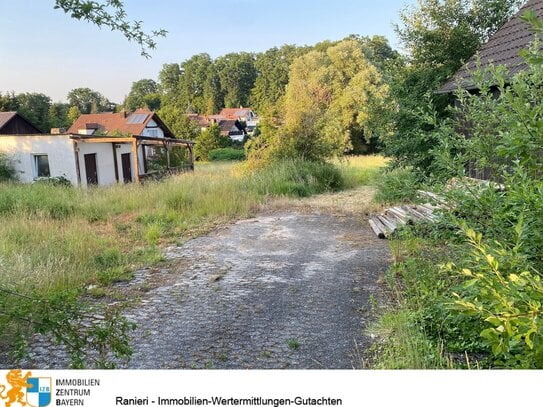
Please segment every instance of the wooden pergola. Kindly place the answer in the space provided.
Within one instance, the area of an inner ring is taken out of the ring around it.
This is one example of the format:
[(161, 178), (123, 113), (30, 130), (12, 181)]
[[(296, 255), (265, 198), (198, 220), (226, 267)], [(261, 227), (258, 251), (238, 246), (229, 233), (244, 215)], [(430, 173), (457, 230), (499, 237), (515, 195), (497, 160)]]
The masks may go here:
[[(151, 175), (147, 173), (147, 167), (146, 146), (160, 146), (165, 148), (167, 161), (165, 170), (162, 172), (173, 173), (194, 170), (194, 153), (193, 149), (194, 143), (193, 141), (167, 137), (161, 138), (148, 137), (144, 136), (120, 137), (73, 135), (69, 137), (73, 140), (74, 146), (74, 151), (76, 162), (76, 170), (79, 183), (81, 183), (81, 179), (78, 143), (110, 143), (112, 147), (112, 151), (115, 171), (115, 178), (119, 183), (119, 173), (116, 146), (119, 144), (131, 144), (132, 156), (134, 167), (134, 181), (139, 182), (145, 177)], [(170, 151), (172, 147), (178, 145), (183, 145), (189, 150), (189, 163), (180, 167), (171, 167), (170, 158)], [(144, 174), (140, 174), (139, 169), (138, 145), (142, 147), (142, 151)]]

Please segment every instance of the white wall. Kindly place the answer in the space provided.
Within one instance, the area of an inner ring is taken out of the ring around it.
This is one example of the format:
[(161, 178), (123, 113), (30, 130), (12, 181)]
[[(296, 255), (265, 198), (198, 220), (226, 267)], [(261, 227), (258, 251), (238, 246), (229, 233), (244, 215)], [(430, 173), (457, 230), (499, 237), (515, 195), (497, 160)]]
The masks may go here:
[[(124, 182), (123, 177), (122, 165), (121, 154), (127, 153), (131, 154), (130, 158), (131, 166), (132, 182), (135, 178), (134, 163), (134, 158), (131, 153), (132, 153), (132, 143), (123, 143), (119, 144), (119, 148), (117, 148), (117, 158), (119, 178), (119, 182), (122, 183)], [(143, 174), (143, 170), (139, 172)], [(143, 166), (143, 163), (140, 165)]]
[(70, 180), (72, 184), (77, 185), (77, 177), (75, 165), (75, 158), (72, 141), (68, 135), (0, 135), (0, 152), (6, 153), (10, 159), (17, 173), (17, 176), (21, 182), (29, 183), (35, 181), (34, 162), (33, 154), (47, 154), (49, 163), (50, 173), (52, 177), (62, 176)]
[[(84, 155), (89, 154), (96, 153), (98, 185), (111, 185), (116, 183), (114, 161), (112, 143), (90, 143), (78, 142), (81, 179), (81, 186), (87, 186)], [(118, 148), (114, 148), (117, 159), (117, 164), (119, 183), (123, 183), (122, 159), (120, 155), (127, 153), (132, 153), (132, 143), (118, 143)], [(139, 163), (140, 169), (139, 174), (144, 173), (143, 168), (143, 164), (140, 145), (138, 148)], [(131, 168), (132, 180), (135, 181), (134, 158), (131, 154)]]

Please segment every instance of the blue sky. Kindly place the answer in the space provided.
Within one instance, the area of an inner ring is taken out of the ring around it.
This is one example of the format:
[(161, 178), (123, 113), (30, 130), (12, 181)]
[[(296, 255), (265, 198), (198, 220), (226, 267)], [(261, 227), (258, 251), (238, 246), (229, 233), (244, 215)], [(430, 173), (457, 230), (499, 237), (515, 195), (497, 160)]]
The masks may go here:
[(343, 38), (349, 34), (372, 35), (377, 34), (387, 36), (394, 47), (398, 45), (392, 26), (398, 19), (399, 11), (408, 5), (415, 4), (416, 0), (385, 0), (379, 1), (351, 0), (281, 0), (269, 1), (247, 0), (124, 0), (130, 20), (143, 20), (146, 31), (163, 27), (169, 32), (167, 37), (159, 39), (157, 49), (151, 52), (152, 59), (141, 58), (138, 46), (125, 40), (121, 34), (98, 28), (91, 24), (71, 19), (61, 11), (53, 9), (54, 0), (0, 0), (0, 54), (2, 58), (0, 65), (0, 92), (43, 92), (56, 101), (64, 101), (69, 90), (78, 87), (89, 87), (100, 92), (113, 101), (120, 102), (129, 91), (132, 82), (144, 78), (156, 79), (163, 64), (182, 61), (197, 53), (206, 52), (215, 57), (229, 52), (246, 51), (258, 52), (287, 43), (300, 45), (311, 44), (327, 39), (334, 40)]

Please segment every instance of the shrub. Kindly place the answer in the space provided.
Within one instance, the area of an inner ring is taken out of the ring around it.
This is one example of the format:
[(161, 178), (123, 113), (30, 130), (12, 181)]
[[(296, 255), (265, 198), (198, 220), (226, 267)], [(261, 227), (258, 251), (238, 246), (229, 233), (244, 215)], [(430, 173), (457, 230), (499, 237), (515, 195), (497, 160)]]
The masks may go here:
[(375, 201), (389, 203), (412, 201), (416, 196), (417, 190), (419, 186), (419, 182), (415, 173), (410, 168), (400, 167), (384, 173), (377, 186), (378, 189), (375, 196)]
[(208, 153), (208, 157), (209, 161), (222, 161), (245, 160), (245, 152), (243, 149), (227, 148), (216, 149), (212, 150)]
[(231, 142), (230, 138), (221, 135), (219, 126), (217, 124), (213, 124), (208, 128), (202, 132), (197, 138), (194, 148), (195, 159), (202, 161), (207, 161), (209, 152), (215, 149), (222, 148), (230, 146)]
[(15, 171), (10, 162), (8, 158), (5, 154), (0, 153), (0, 182), (10, 181), (15, 179)]
[(495, 365), (511, 368), (543, 368), (543, 310), (541, 306), (543, 299), (543, 283), (539, 275), (532, 269), (519, 252), (520, 238), (522, 231), (522, 223), (516, 228), (519, 238), (515, 247), (506, 247), (498, 243), (491, 245), (482, 242), (482, 235), (470, 229), (465, 230), (473, 250), (470, 256), (471, 268), (460, 268), (448, 263), (448, 269), (453, 269), (465, 276), (465, 282), (457, 291), (453, 309), (466, 315), (478, 318), (484, 325), (484, 329), (478, 332), (483, 342), (491, 349)]
[(306, 161), (298, 159), (276, 161), (257, 172), (258, 188), (260, 192), (273, 195), (290, 195), (303, 197), (318, 193), (341, 190), (344, 186), (344, 180), (339, 169), (331, 164), (318, 162)]

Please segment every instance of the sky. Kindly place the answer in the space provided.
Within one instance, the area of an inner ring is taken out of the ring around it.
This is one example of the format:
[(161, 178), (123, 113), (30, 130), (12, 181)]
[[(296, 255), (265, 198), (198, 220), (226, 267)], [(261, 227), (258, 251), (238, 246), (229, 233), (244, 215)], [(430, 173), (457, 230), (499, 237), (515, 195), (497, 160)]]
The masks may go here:
[(249, 0), (124, 0), (129, 20), (143, 20), (144, 30), (164, 29), (168, 31), (167, 38), (159, 38), (157, 48), (152, 50), (150, 59), (141, 57), (139, 45), (127, 41), (122, 34), (81, 21), (74, 20), (60, 10), (54, 10), (54, 0), (0, 0), (0, 92), (39, 92), (50, 96), (55, 101), (65, 101), (68, 91), (78, 87), (88, 87), (101, 93), (114, 102), (120, 103), (129, 92), (132, 82), (146, 78), (157, 80), (162, 64), (184, 61), (195, 54), (206, 52), (214, 58), (230, 52), (260, 52), (275, 46), (286, 44), (309, 45), (325, 40), (337, 40), (352, 34), (385, 36), (396, 49), (399, 45), (392, 26), (399, 21), (399, 13), (404, 7), (415, 4), (417, 0), (277, 0), (273, 1)]

